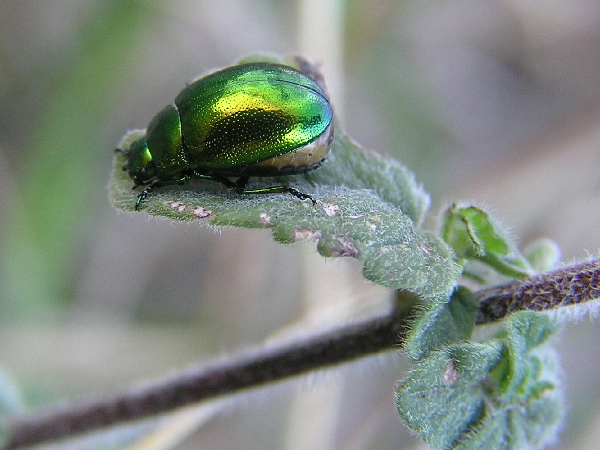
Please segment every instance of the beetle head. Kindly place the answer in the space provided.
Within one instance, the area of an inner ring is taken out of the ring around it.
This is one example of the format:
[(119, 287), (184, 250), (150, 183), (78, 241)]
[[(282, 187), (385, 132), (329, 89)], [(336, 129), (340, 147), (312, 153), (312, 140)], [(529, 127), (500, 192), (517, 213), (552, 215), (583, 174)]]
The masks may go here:
[(148, 147), (145, 137), (134, 142), (127, 152), (128, 163), (127, 164), (127, 169), (136, 186), (144, 185), (148, 184), (156, 178), (156, 168), (154, 163), (152, 160), (152, 155)]

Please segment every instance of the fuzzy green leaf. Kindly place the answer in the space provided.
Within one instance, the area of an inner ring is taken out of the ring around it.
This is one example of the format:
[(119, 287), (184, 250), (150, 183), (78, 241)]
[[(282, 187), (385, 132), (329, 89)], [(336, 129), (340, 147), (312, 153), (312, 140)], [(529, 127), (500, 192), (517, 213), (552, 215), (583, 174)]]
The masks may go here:
[(492, 345), (482, 344), (458, 344), (449, 346), (442, 350), (435, 351), (417, 363), (407, 378), (398, 388), (396, 398), (398, 411), (411, 430), (417, 432), (428, 445), (438, 448), (449, 448), (465, 434), (473, 424), (477, 423), (483, 413), (485, 392), (482, 383), (490, 371), (500, 360), (503, 348), (498, 342)]
[(535, 391), (545, 388), (545, 381), (540, 385), (533, 380), (539, 379), (542, 374), (543, 367), (550, 362), (543, 360), (546, 356), (544, 352), (540, 355), (533, 350), (544, 344), (558, 330), (558, 322), (552, 317), (537, 313), (525, 311), (513, 314), (507, 323), (506, 338), (506, 365), (501, 374), (495, 374), (498, 381), (499, 395), (512, 401), (520, 396), (535, 396)]
[(526, 448), (538, 448), (551, 443), (557, 430), (556, 424), (562, 417), (563, 403), (550, 397), (533, 400), (523, 408), (515, 408), (511, 411), (503, 410), (498, 413), (487, 413), (477, 425), (454, 446), (457, 450), (477, 450), (488, 448), (514, 450)]
[(454, 250), (459, 258), (466, 260), (477, 260), (488, 265), (501, 274), (516, 278), (523, 278), (533, 275), (534, 271), (525, 257), (523, 257), (499, 222), (485, 211), (475, 206), (465, 206), (453, 205), (445, 213), (441, 233), (442, 237)]
[(424, 305), (424, 310), (414, 322), (405, 341), (404, 349), (413, 361), (418, 361), (430, 352), (452, 343), (469, 339), (475, 326), (475, 321), (478, 310), (478, 303), (471, 291), (459, 285), (453, 293), (449, 301), (442, 297), (439, 302), (432, 301)]
[[(251, 195), (237, 195), (214, 181), (200, 180), (154, 190), (144, 202), (145, 213), (176, 220), (199, 221), (215, 226), (230, 226), (271, 229), (276, 241), (289, 243), (302, 239), (315, 239), (320, 254), (330, 257), (356, 257), (364, 262), (363, 272), (366, 278), (384, 286), (416, 292), (425, 297), (449, 294), (460, 272), (452, 251), (442, 240), (428, 232), (415, 230), (415, 223), (420, 222), (429, 202), (428, 197), (416, 183), (412, 174), (396, 162), (366, 154), (342, 133), (338, 131), (331, 151), (322, 167), (307, 174), (275, 178), (252, 178), (252, 189), (285, 183), (314, 196), (318, 201), (317, 205), (299, 201), (287, 194)], [(114, 207), (133, 212), (139, 189), (132, 190), (132, 182), (124, 168), (126, 158), (125, 154), (116, 154), (110, 193)], [(141, 133), (132, 132), (121, 143), (122, 148), (127, 148)]]
[(498, 340), (504, 343), (503, 359), (497, 367), (491, 371), (487, 386), (489, 405), (481, 421), (462, 437), (457, 447), (462, 449), (497, 448), (517, 449), (543, 446), (552, 441), (559, 427), (564, 414), (561, 389), (557, 378), (558, 364), (555, 354), (551, 349), (544, 345), (557, 330), (558, 324), (553, 318), (535, 312), (520, 312), (512, 315), (507, 324), (507, 329)]
[(427, 444), (435, 447), (468, 449), (487, 448), (515, 449), (541, 446), (553, 439), (564, 413), (560, 385), (557, 379), (558, 365), (555, 355), (545, 344), (558, 328), (555, 320), (539, 313), (522, 312), (513, 314), (507, 322), (505, 330), (485, 344), (454, 344), (432, 352), (416, 363), (415, 368), (400, 386), (397, 393), (397, 408), (410, 428), (420, 434)]

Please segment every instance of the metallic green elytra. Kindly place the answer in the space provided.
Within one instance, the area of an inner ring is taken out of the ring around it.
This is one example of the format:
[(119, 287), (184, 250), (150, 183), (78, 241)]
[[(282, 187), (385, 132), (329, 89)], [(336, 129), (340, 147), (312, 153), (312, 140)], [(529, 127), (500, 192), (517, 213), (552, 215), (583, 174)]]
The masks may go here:
[[(135, 202), (137, 210), (152, 188), (182, 183), (194, 177), (214, 180), (224, 184), (241, 194), (289, 193), (301, 199), (309, 199), (315, 203), (312, 197), (286, 185), (257, 189), (245, 189), (250, 176), (271, 176), (303, 173), (317, 168), (324, 160), (333, 140), (333, 112), (326, 93), (313, 79), (290, 67), (271, 63), (252, 63), (233, 66), (211, 74), (190, 84), (176, 97), (174, 105), (167, 106), (154, 117), (148, 126), (144, 137), (132, 143), (129, 149), (122, 150), (127, 156), (127, 164), (123, 169), (128, 171), (136, 187), (146, 186)], [(239, 177), (236, 182), (227, 177)]]

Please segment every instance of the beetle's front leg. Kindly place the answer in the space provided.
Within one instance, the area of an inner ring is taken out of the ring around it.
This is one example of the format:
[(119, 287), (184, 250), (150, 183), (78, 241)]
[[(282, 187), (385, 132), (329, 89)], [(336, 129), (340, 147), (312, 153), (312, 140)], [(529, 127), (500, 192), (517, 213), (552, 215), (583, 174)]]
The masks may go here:
[[(139, 211), (142, 201), (146, 199), (151, 191), (153, 189), (154, 185), (149, 185), (144, 188), (142, 192), (138, 195), (135, 205), (135, 211)], [(134, 186), (134, 189), (138, 187)]]
[[(145, 187), (142, 192), (138, 196), (135, 205), (135, 210), (139, 211), (141, 204), (149, 195), (152, 190), (160, 187), (170, 185), (177, 184), (181, 184), (185, 182), (190, 179), (190, 175), (185, 175), (178, 179), (165, 181), (156, 181), (149, 185)], [(135, 189), (138, 187), (137, 185), (132, 188)]]

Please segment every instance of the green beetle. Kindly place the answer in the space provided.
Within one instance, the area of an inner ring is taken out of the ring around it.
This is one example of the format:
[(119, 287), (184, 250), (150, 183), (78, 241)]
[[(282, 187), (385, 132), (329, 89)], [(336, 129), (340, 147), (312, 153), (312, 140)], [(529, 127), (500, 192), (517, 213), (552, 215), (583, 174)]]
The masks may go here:
[[(153, 188), (182, 183), (194, 177), (217, 181), (243, 194), (289, 193), (303, 200), (308, 199), (316, 203), (312, 197), (286, 185), (281, 185), (258, 189), (245, 189), (250, 176), (272, 176), (303, 173), (317, 168), (324, 160), (333, 142), (333, 112), (326, 93), (313, 79), (290, 67), (271, 63), (252, 63), (229, 67), (197, 80), (182, 90), (175, 100), (175, 105), (168, 105), (154, 117), (148, 126), (144, 137), (132, 143), (128, 149), (122, 150), (127, 156), (127, 163), (125, 167), (134, 182), (134, 187), (146, 186), (136, 200), (136, 211)], [(229, 177), (239, 177), (233, 182)]]

